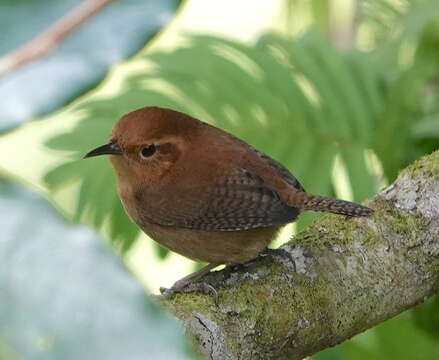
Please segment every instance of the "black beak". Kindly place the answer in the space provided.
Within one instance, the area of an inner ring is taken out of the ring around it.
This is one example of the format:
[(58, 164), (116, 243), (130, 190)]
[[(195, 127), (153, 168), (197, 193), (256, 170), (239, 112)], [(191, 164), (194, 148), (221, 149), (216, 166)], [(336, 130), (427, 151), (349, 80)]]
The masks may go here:
[(92, 150), (87, 153), (83, 158), (87, 158), (101, 155), (105, 155), (109, 154), (114, 155), (122, 155), (122, 152), (117, 144), (118, 143), (111, 142), (110, 143), (103, 145)]

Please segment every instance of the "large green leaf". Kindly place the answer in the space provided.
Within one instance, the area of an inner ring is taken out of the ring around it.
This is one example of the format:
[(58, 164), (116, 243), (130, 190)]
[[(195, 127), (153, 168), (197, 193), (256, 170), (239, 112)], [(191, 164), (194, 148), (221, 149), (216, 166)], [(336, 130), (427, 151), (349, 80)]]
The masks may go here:
[[(100, 96), (98, 92), (69, 108), (80, 120), (74, 131), (54, 137), (48, 143), (51, 148), (82, 154), (105, 141), (115, 121), (123, 114), (137, 108), (149, 105), (165, 106), (185, 112), (233, 133), (282, 162), (296, 175), (309, 192), (328, 194), (332, 192), (331, 170), (335, 155), (339, 152), (344, 160), (353, 183), (355, 199), (361, 200), (375, 192), (375, 181), (364, 165), (363, 150), (369, 146), (377, 114), (378, 82), (356, 82), (362, 69), (358, 64), (359, 57), (341, 56), (324, 36), (313, 33), (296, 42), (273, 35), (266, 35), (253, 47), (215, 37), (195, 36), (188, 38), (189, 44), (171, 52), (146, 52), (136, 65), (133, 72), (126, 71), (123, 78), (110, 79), (108, 83), (120, 90), (113, 95)], [(135, 235), (132, 225), (123, 213), (115, 192), (112, 171), (105, 158), (66, 163), (49, 172), (45, 178), (52, 191), (74, 179), (82, 181), (76, 213), (77, 219), (87, 219), (99, 227), (109, 218), (111, 238), (116, 241), (121, 240), (125, 249), (129, 247)], [(366, 76), (378, 76), (369, 67)], [(299, 224), (303, 225), (310, 220), (305, 217)], [(315, 100), (309, 93), (309, 88), (313, 88)], [(306, 80), (308, 89), (302, 85)], [(155, 68), (148, 67), (151, 62)]]
[[(0, 131), (59, 108), (96, 84), (102, 79), (110, 66), (135, 53), (169, 19), (176, 8), (178, 0), (119, 0), (113, 2), (85, 23), (60, 44), (60, 46), (48, 55), (21, 67), (0, 79)], [(46, 28), (80, 2), (80, 0), (0, 0), (0, 57), (27, 41)]]
[(173, 359), (189, 359), (181, 332), (181, 326), (148, 298), (139, 282), (132, 277), (116, 257), (91, 230), (66, 223), (40, 198), (18, 186), (0, 181), (0, 223), (2, 230), (0, 245), (0, 359), (5, 360), (23, 359), (68, 360)]

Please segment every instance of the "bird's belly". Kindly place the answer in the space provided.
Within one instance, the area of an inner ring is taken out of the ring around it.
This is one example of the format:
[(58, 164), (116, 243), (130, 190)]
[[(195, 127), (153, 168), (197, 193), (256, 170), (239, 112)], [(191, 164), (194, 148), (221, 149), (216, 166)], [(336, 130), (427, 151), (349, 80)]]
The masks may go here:
[(267, 227), (240, 231), (212, 231), (196, 230), (159, 225), (149, 222), (144, 215), (141, 207), (137, 206), (135, 201), (127, 201), (127, 197), (131, 194), (126, 188), (126, 191), (120, 192), (123, 205), (127, 213), (140, 228), (151, 238), (170, 250), (196, 261), (223, 264), (233, 264), (242, 263), (254, 258), (265, 249), (268, 244), (276, 235), (280, 226)]
[(278, 230), (278, 227), (268, 227), (242, 231), (220, 232), (214, 232), (186, 229), (179, 229), (151, 224), (142, 224), (143, 231), (153, 239), (165, 247), (188, 258), (198, 261), (211, 263), (228, 264), (242, 263), (254, 258), (262, 251), (266, 248), (267, 244), (274, 238)]

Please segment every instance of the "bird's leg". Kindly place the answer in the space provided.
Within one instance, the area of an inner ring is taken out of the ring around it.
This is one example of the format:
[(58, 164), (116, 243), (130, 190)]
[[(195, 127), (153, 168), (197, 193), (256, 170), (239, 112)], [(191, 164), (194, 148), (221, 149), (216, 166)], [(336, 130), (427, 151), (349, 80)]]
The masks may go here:
[(296, 264), (294, 259), (291, 254), (291, 253), (286, 250), (282, 248), (278, 248), (274, 249), (266, 247), (263, 251), (262, 251), (260, 255), (265, 256), (267, 255), (278, 256), (282, 254), (288, 259), (293, 266), (295, 272), (297, 272)]
[(209, 264), (175, 282), (173, 286), (169, 289), (161, 287), (160, 290), (164, 298), (170, 298), (174, 293), (179, 292), (192, 292), (196, 291), (204, 293), (212, 293), (216, 298), (217, 294), (215, 289), (210, 285), (206, 283), (202, 282), (198, 283), (193, 283), (193, 281), (201, 277), (210, 272), (210, 270), (220, 265), (221, 264)]

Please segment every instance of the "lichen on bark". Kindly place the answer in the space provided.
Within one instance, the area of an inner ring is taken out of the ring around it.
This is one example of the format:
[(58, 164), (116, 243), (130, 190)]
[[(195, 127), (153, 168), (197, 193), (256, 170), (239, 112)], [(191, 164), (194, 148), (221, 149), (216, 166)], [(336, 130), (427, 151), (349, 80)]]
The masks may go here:
[(293, 238), (277, 252), (271, 253), (234, 269), (229, 268), (211, 273), (203, 279), (214, 286), (218, 292), (218, 299), (202, 294), (178, 294), (164, 304), (185, 323), (186, 330), (199, 352), (209, 359), (298, 359), (339, 343), (415, 305), (439, 290), (439, 153), (436, 152), (414, 163), (401, 173), (395, 183), (366, 203), (376, 211), (370, 218), (349, 218), (333, 215), (323, 217)]

